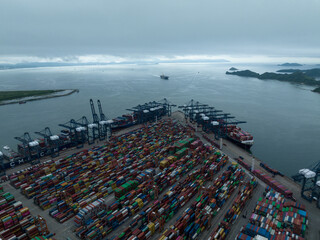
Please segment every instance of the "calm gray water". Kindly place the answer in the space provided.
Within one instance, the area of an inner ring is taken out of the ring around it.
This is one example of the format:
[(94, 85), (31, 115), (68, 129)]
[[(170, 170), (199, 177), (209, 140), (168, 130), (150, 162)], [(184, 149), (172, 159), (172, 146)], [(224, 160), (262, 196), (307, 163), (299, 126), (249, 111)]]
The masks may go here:
[[(160, 64), (158, 65), (125, 65), (51, 68), (20, 69), (0, 71), (0, 90), (48, 89), (77, 88), (81, 92), (66, 97), (37, 101), (21, 105), (17, 104), (13, 105), (0, 106), (0, 147), (7, 145), (15, 147), (18, 142), (13, 137), (22, 135), (26, 131), (30, 132), (39, 131), (48, 126), (54, 131), (62, 130), (57, 124), (67, 122), (72, 118), (77, 119), (85, 115), (92, 121), (89, 99), (101, 100), (105, 115), (111, 118), (124, 114), (126, 109), (150, 101), (166, 98), (177, 105), (186, 103), (192, 99), (205, 103), (233, 114), (237, 119), (248, 121), (241, 127), (251, 132), (256, 140), (252, 150), (255, 155), (273, 167), (289, 175), (319, 160), (320, 132), (320, 94), (312, 93), (309, 87), (301, 86), (275, 81), (264, 81), (256, 79), (225, 75), (225, 71), (230, 68), (231, 64)], [(240, 69), (249, 69), (260, 72), (276, 71), (279, 67), (269, 65), (242, 65)], [(170, 76), (169, 81), (162, 80), (158, 77), (162, 72)]]

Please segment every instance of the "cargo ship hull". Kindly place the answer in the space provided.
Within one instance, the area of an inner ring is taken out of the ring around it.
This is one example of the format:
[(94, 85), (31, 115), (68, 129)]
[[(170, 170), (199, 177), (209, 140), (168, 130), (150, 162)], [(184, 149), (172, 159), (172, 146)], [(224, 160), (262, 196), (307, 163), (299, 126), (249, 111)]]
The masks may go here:
[(128, 115), (123, 115), (114, 119), (112, 119), (113, 123), (112, 122), (111, 127), (112, 131), (115, 131), (130, 127), (137, 124), (136, 117), (134, 114), (126, 114)]
[(169, 76), (163, 75), (164, 74), (160, 75), (160, 78), (164, 80), (168, 80), (169, 78)]
[(242, 148), (244, 148), (244, 149), (249, 151), (251, 147), (252, 147), (254, 142), (253, 141), (253, 140), (244, 141), (240, 141), (231, 137), (232, 136), (227, 136), (226, 139), (234, 143)]
[(226, 134), (228, 139), (236, 144), (241, 147), (249, 151), (253, 144), (254, 144), (254, 140), (252, 135), (249, 133), (243, 130), (239, 127), (234, 125), (231, 125), (227, 127), (227, 132)]
[(111, 127), (112, 131), (117, 131), (130, 127), (134, 125), (136, 125), (136, 123), (134, 122), (128, 122), (128, 123), (121, 125), (112, 125)]

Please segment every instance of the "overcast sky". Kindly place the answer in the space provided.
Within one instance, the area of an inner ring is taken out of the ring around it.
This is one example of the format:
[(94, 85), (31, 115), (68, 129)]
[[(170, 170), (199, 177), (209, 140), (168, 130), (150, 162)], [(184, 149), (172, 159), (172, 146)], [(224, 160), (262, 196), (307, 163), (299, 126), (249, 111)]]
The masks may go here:
[(242, 55), (246, 56), (255, 55), (320, 58), (320, 0), (111, 0), (0, 0), (0, 56), (5, 57), (16, 55), (23, 56), (54, 57), (64, 57), (72, 59), (72, 56), (91, 55), (113, 55), (126, 57), (131, 56), (142, 57), (155, 55), (162, 56), (185, 55)]

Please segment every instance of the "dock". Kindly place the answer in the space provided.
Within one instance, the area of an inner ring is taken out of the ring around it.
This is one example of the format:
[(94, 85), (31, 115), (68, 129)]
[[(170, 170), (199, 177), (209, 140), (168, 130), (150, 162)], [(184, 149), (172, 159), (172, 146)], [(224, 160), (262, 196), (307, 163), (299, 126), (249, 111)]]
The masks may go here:
[[(57, 240), (74, 239), (165, 239), (168, 234), (175, 239), (180, 239), (175, 235), (178, 227), (184, 230), (184, 234), (190, 239), (216, 239), (211, 236), (218, 236), (217, 239), (236, 239), (242, 228), (248, 224), (249, 218), (266, 191), (266, 184), (236, 162), (240, 155), (250, 167), (254, 157), (255, 163), (254, 168), (270, 175), (260, 164), (261, 160), (228, 140), (224, 140), (222, 149), (212, 146), (213, 141), (217, 147), (220, 143), (211, 134), (207, 134), (186, 119), (182, 112), (176, 111), (170, 116), (156, 122), (136, 125), (117, 132), (110, 141), (96, 141), (94, 145), (85, 144), (82, 149), (72, 148), (60, 152), (60, 156), (56, 158), (46, 157), (41, 159), (38, 174), (42, 184), (52, 181), (71, 192), (60, 197), (60, 191), (44, 186), (44, 191), (37, 190), (37, 183), (30, 188), (31, 183), (36, 183), (36, 179), (20, 173), (27, 169), (34, 175), (38, 173), (30, 169), (38, 167), (25, 164), (6, 170), (12, 181), (1, 182), (4, 192), (10, 192), (17, 201), (21, 201), (24, 207), (28, 208), (33, 216), (41, 215), (46, 221), (47, 227)], [(308, 215), (308, 223), (304, 239), (320, 239), (320, 210), (313, 204), (300, 197), (301, 187), (287, 176), (277, 176), (273, 178), (289, 189), (298, 203), (303, 204)], [(207, 220), (201, 223), (196, 233), (182, 226), (181, 216), (188, 217), (192, 213)], [(232, 209), (237, 209), (233, 219), (225, 226), (225, 220)], [(204, 203), (203, 207), (210, 205), (209, 213), (203, 212), (201, 207), (197, 206), (200, 202)], [(248, 194), (243, 206), (238, 200), (240, 194)], [(89, 204), (76, 200), (78, 192), (83, 192), (82, 196)], [(93, 226), (95, 220), (97, 230), (87, 230), (88, 226)], [(95, 192), (89, 202), (87, 191)], [(117, 145), (124, 147), (111, 153), (111, 149), (116, 149)], [(106, 224), (100, 219), (108, 219), (111, 225)], [(132, 151), (132, 159), (125, 155)], [(216, 189), (224, 188), (224, 195)], [(146, 145), (135, 145), (135, 140)], [(119, 173), (117, 181), (111, 180)], [(161, 173), (170, 178), (161, 178)], [(36, 195), (40, 199), (35, 203)], [(128, 238), (119, 238), (128, 234)], [(57, 174), (59, 168), (64, 170)], [(218, 225), (225, 230), (217, 229)], [(57, 214), (52, 210), (57, 208)], [(61, 172), (68, 172), (64, 176)], [(73, 207), (76, 211), (69, 211)], [(138, 226), (145, 226), (142, 230)], [(122, 178), (127, 175), (128, 179)], [(164, 204), (166, 200), (169, 204)]]

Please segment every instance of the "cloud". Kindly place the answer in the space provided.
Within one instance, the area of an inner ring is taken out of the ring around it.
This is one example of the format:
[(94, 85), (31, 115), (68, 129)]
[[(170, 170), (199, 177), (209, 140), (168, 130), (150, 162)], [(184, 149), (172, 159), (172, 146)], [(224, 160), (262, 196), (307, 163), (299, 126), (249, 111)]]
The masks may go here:
[(276, 64), (286, 62), (298, 62), (304, 64), (319, 64), (320, 58), (318, 57), (305, 57), (297, 56), (291, 57), (258, 55), (245, 54), (231, 55), (193, 55), (156, 55), (130, 56), (122, 55), (124, 56), (102, 55), (80, 55), (56, 57), (27, 56), (20, 55), (18, 56), (0, 56), (0, 64), (6, 65), (7, 64), (32, 63), (54, 63), (77, 64), (95, 64), (140, 63), (174, 63), (199, 62), (224, 63), (228, 62), (233, 63), (272, 63)]
[(188, 0), (137, 0), (133, 1), (95, 0), (90, 1), (84, 0), (57, 0), (53, 1), (45, 0), (16, 0), (14, 1), (2, 1), (0, 11), (0, 53), (4, 55), (34, 55), (46, 58), (63, 56), (67, 56), (108, 55), (222, 55), (244, 54), (263, 55), (281, 54), (290, 56), (298, 49), (302, 49), (302, 53), (306, 55), (311, 53), (320, 55), (319, 47), (320, 33), (317, 29), (320, 21), (320, 0), (314, 0), (242, 0), (200, 0), (196, 1)]

